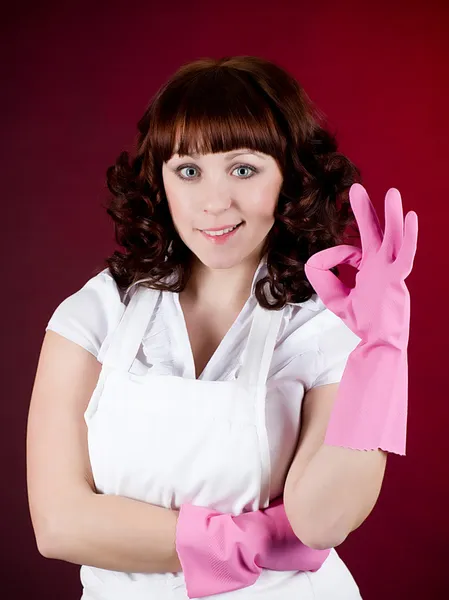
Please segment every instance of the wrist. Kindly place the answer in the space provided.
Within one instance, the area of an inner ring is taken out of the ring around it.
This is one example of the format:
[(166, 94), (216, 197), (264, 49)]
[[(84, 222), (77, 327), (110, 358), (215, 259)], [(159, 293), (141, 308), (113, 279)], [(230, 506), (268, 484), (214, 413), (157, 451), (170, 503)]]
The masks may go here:
[(395, 327), (386, 327), (374, 326), (371, 330), (367, 329), (362, 333), (358, 334), (362, 341), (361, 341), (359, 345), (363, 345), (370, 348), (383, 347), (381, 348), (402, 350), (406, 349), (408, 345), (410, 329), (409, 322), (401, 324), (397, 322)]
[(407, 346), (401, 345), (396, 345), (386, 341), (380, 340), (362, 340), (348, 356), (348, 361), (357, 361), (361, 360), (367, 363), (385, 359), (386, 357), (391, 361), (402, 360), (407, 354)]
[(232, 517), (233, 525), (236, 531), (236, 536), (248, 549), (252, 553), (263, 553), (268, 550), (276, 534), (276, 525), (270, 514), (267, 514), (266, 509), (246, 512)]

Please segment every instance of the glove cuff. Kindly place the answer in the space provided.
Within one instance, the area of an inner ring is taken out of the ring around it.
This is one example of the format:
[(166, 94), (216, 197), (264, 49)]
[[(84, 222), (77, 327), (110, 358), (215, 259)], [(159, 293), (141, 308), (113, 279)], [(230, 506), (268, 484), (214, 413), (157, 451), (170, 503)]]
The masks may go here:
[(379, 449), (405, 456), (408, 403), (408, 371), (407, 348), (402, 349), (383, 343), (367, 343), (361, 342), (350, 354), (340, 383), (326, 432), (324, 444), (362, 450), (372, 450)]

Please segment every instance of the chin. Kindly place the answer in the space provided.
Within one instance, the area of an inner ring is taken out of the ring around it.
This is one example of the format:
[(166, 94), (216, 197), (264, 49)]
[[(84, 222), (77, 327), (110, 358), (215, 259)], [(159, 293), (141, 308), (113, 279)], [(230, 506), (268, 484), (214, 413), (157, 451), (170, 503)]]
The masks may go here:
[(243, 259), (241, 256), (237, 257), (225, 256), (212, 256), (211, 254), (207, 255), (200, 255), (196, 254), (197, 259), (205, 266), (211, 269), (228, 269), (233, 267), (241, 263)]
[(226, 250), (223, 248), (212, 248), (208, 251), (205, 251), (204, 248), (198, 249), (192, 244), (190, 249), (196, 260), (200, 262), (203, 265), (211, 269), (230, 269), (240, 264), (252, 254), (252, 251), (247, 251), (239, 250), (236, 248)]

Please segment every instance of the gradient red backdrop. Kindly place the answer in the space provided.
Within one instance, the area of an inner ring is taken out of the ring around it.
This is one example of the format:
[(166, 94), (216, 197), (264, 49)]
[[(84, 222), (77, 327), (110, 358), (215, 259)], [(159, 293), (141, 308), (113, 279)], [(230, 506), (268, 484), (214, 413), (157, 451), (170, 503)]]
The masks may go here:
[(415, 210), (419, 217), (418, 249), (412, 274), (407, 280), (413, 304), (409, 347), (410, 399), (407, 457), (390, 456), (380, 500), (366, 522), (338, 548), (360, 586), (364, 600), (431, 599), (449, 598), (448, 574), (449, 502), (449, 435), (447, 269), (449, 97), (449, 3), (442, 1), (314, 2), (179, 2), (160, 3), (138, 2), (43, 2), (20, 2), (3, 11), (1, 27), (3, 90), (0, 98), (2, 122), (2, 217), (7, 219), (3, 232), (3, 370), (0, 449), (3, 460), (0, 584), (2, 598), (80, 599), (79, 566), (43, 558), (37, 551), (28, 511), (25, 474), (25, 440), (27, 411), (44, 329), (54, 309), (63, 299), (81, 287), (114, 246), (112, 225), (101, 205), (105, 197), (105, 171), (123, 148), (132, 149), (137, 121), (154, 92), (180, 64), (203, 56), (254, 54), (277, 61), (295, 75), (338, 132), (341, 149), (360, 167), (366, 187), (384, 223), (383, 202), (388, 187), (397, 187), (402, 194), (404, 211)]

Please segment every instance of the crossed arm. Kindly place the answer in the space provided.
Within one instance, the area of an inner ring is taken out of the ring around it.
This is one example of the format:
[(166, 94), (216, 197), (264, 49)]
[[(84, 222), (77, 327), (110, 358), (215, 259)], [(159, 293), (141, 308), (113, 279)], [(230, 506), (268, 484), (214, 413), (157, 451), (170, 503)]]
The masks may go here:
[(101, 367), (95, 357), (82, 347), (52, 331), (47, 331), (42, 346), (30, 403), (27, 433), (27, 478), (30, 513), (39, 552), (45, 557), (117, 571), (149, 573), (177, 572), (182, 570), (175, 548), (177, 512), (121, 496), (97, 494), (95, 488), (87, 448), (87, 428), (83, 416), (98, 379)]
[[(83, 415), (96, 384), (101, 366), (91, 354), (76, 344), (51, 331), (47, 331), (41, 351), (30, 404), (27, 435), (27, 478), (30, 512), (39, 552), (46, 557), (118, 571), (149, 573), (177, 572), (182, 570), (175, 548), (176, 527), (178, 512), (120, 496), (96, 494), (87, 449), (87, 432)], [(332, 384), (310, 390), (304, 399), (301, 433), (296, 454), (287, 477), (284, 496), (285, 508), (294, 531), (305, 544), (313, 548), (328, 548), (337, 545), (368, 516), (378, 497), (385, 467), (385, 454), (380, 452), (366, 452), (321, 446), (337, 385)]]

